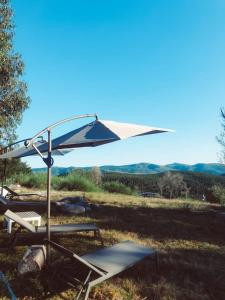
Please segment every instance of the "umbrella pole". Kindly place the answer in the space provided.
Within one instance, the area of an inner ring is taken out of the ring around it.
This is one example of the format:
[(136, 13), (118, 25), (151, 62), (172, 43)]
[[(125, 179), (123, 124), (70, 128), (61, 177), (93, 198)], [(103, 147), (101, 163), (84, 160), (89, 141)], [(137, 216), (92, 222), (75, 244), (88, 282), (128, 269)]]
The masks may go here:
[[(51, 208), (51, 175), (52, 159), (51, 152), (52, 152), (51, 133), (50, 129), (49, 131), (48, 129), (48, 163), (47, 182), (47, 239), (49, 240), (51, 239), (50, 230), (50, 226)], [(50, 245), (48, 242), (47, 247), (47, 262), (49, 262), (50, 256)]]
[(6, 182), (6, 175), (7, 161), (8, 160), (4, 159), (4, 168), (2, 177), (1, 190), (1, 195), (3, 195), (3, 189), (4, 185)]

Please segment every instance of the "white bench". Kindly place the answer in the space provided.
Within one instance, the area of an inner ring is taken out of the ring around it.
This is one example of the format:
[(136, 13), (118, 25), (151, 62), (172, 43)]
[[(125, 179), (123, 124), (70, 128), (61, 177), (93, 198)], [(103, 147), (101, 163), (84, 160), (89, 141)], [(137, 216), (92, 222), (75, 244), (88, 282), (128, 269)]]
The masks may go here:
[[(25, 212), (16, 212), (16, 214), (22, 218), (24, 220), (32, 223), (36, 222), (37, 224), (35, 225), (40, 226), (41, 226), (41, 216), (35, 212), (33, 211), (29, 211)], [(11, 219), (5, 216), (4, 217), (4, 218), (7, 223), (7, 232), (10, 233), (12, 232), (12, 223), (15, 222)]]

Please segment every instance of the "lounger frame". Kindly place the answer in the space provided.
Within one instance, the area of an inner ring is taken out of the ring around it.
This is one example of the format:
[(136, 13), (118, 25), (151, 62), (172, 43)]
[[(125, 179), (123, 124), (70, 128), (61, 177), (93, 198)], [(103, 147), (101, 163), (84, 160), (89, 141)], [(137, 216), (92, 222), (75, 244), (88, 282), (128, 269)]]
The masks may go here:
[(1, 195), (0, 196), (0, 204), (7, 208), (14, 208), (31, 207), (36, 207), (34, 208), (42, 207), (46, 207), (46, 202), (44, 201), (32, 201), (12, 200), (5, 197)]
[[(155, 261), (157, 271), (158, 269), (158, 254), (156, 250), (149, 248), (149, 253), (142, 257), (141, 259), (129, 264), (123, 266), (116, 271), (107, 272), (106, 270), (101, 269), (88, 261), (85, 257), (87, 255), (80, 256), (75, 253), (56, 243), (52, 241), (46, 240), (46, 243), (50, 244), (54, 249), (62, 253), (65, 257), (69, 258), (74, 262), (78, 262), (82, 265), (87, 267), (87, 275), (82, 283), (78, 278), (71, 278), (71, 281), (78, 282), (81, 286), (76, 297), (76, 300), (81, 300), (79, 299), (87, 300), (90, 292), (93, 287), (116, 275), (129, 268), (135, 265), (144, 259), (149, 258), (153, 258)], [(130, 243), (132, 249), (132, 243), (136, 247), (138, 245), (129, 241), (126, 241), (119, 244), (113, 246), (113, 247), (105, 248), (106, 251), (112, 249), (115, 246), (119, 246), (125, 243)], [(74, 288), (76, 287), (70, 282), (67, 283)], [(94, 276), (94, 278), (90, 278)], [(104, 248), (103, 251), (104, 253)]]
[[(56, 225), (52, 225), (52, 229), (51, 234), (56, 235), (63, 235), (67, 233), (70, 234), (74, 234), (80, 232), (94, 232), (94, 236), (100, 240), (102, 247), (104, 244), (103, 239), (101, 235), (100, 230), (94, 223), (84, 223), (82, 224), (68, 224)], [(35, 235), (41, 235), (46, 236), (46, 233), (45, 226), (39, 226), (41, 227), (35, 226), (24, 220), (19, 216), (15, 213), (9, 210), (7, 210), (4, 215), (8, 218), (12, 219), (12, 220), (19, 225), (18, 229), (11, 235), (10, 244), (7, 246), (12, 248), (15, 247), (20, 233), (22, 229), (26, 229), (29, 232)], [(69, 225), (73, 226), (73, 230), (66, 230)], [(43, 230), (38, 230), (41, 228)]]
[(10, 188), (8, 186), (4, 185), (3, 188), (4, 189), (9, 193), (6, 196), (7, 199), (9, 199), (13, 200), (13, 198), (18, 197), (22, 197), (37, 196), (42, 198), (46, 198), (46, 196), (36, 193), (23, 193), (21, 194), (14, 191)]

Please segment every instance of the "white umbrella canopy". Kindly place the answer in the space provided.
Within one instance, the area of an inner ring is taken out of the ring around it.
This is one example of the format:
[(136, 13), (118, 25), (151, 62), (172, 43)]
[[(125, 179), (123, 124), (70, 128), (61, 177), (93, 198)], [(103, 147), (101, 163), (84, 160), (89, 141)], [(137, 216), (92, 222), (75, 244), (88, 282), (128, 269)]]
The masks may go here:
[[(4, 149), (3, 154), (0, 155), (0, 159), (20, 158), (28, 156), (31, 156), (38, 155), (37, 151), (31, 145), (27, 147), (23, 146), (18, 147), (18, 144), (13, 150), (13, 146), (15, 145), (12, 144)], [(35, 142), (35, 146), (39, 149), (43, 149), (44, 150), (40, 152), (44, 155), (47, 154), (48, 150), (48, 142), (46, 141), (37, 141), (39, 142)], [(59, 149), (55, 149), (52, 151), (52, 155), (57, 156), (62, 156), (70, 152), (72, 151), (69, 149), (65, 149), (61, 150)], [(24, 141), (29, 141), (29, 139), (25, 139)]]
[[(85, 147), (94, 147), (131, 137), (153, 134), (166, 132), (170, 132), (170, 129), (158, 128), (126, 123), (122, 123), (111, 121), (97, 120), (94, 121), (77, 129), (71, 131), (61, 136), (52, 140), (52, 155), (63, 155), (67, 153), (67, 149)], [(15, 158), (20, 158), (28, 156), (36, 155), (37, 153), (36, 149), (33, 148), (33, 144), (27, 146), (29, 147), (24, 146), (2, 154), (0, 155), (0, 159)], [(43, 154), (48, 152), (48, 142), (44, 141), (39, 141), (35, 143), (36, 148)]]

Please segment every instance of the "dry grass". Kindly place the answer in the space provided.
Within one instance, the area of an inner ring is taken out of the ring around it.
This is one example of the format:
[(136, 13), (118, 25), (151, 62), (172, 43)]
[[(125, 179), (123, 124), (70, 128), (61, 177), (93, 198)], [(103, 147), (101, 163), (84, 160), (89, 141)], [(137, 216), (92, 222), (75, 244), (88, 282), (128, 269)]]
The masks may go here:
[[(92, 290), (90, 300), (145, 300), (150, 299), (154, 300), (191, 299), (209, 300), (210, 299), (221, 300), (225, 299), (225, 290), (224, 286), (225, 278), (225, 246), (224, 242), (225, 232), (225, 219), (218, 214), (219, 206), (203, 203), (198, 201), (186, 200), (147, 199), (138, 197), (101, 193), (86, 193), (93, 203), (99, 204), (99, 208), (86, 216), (65, 216), (53, 213), (52, 223), (89, 222), (96, 222), (100, 227), (106, 245), (111, 245), (117, 242), (129, 239), (159, 250), (160, 266), (158, 274), (152, 262), (142, 263), (103, 284)], [(54, 300), (65, 299), (73, 299), (74, 291), (57, 282), (57, 288), (53, 294), (47, 296), (44, 290), (50, 274), (38, 274), (23, 278), (15, 276), (18, 262), (27, 247), (19, 246), (12, 252), (5, 252), (0, 254), (0, 269), (6, 273), (16, 294), (19, 299), (50, 299)], [(88, 235), (88, 239), (81, 235), (74, 238), (60, 238), (60, 243), (80, 254), (100, 248), (100, 243)], [(53, 200), (77, 194), (70, 192), (53, 192)], [(4, 299), (5, 291), (0, 289), (0, 299)], [(32, 241), (26, 239), (25, 243), (32, 243)], [(3, 237), (3, 232), (0, 236)]]

